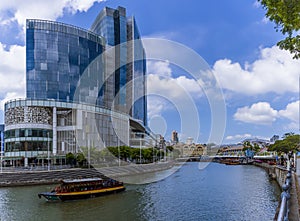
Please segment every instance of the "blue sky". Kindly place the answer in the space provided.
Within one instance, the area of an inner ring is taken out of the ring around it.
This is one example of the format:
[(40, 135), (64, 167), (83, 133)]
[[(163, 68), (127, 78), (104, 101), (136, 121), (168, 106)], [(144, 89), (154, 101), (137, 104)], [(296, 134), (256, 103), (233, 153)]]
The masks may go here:
[[(276, 43), (283, 37), (275, 31), (274, 24), (263, 17), (265, 12), (255, 0), (245, 1), (226, 0), (222, 1), (216, 0), (207, 1), (191, 0), (185, 2), (176, 0), (138, 0), (97, 1), (89, 0), (18, 0), (14, 1), (4, 0), (0, 4), (0, 123), (3, 123), (3, 104), (7, 100), (25, 96), (25, 41), (24, 26), (26, 18), (39, 18), (59, 21), (88, 29), (101, 9), (106, 6), (115, 8), (120, 5), (127, 9), (127, 15), (134, 15), (136, 19), (141, 35), (146, 38), (161, 38), (173, 41), (191, 49), (203, 58), (207, 63), (222, 90), (223, 100), (226, 105), (225, 119), (226, 123), (222, 143), (234, 143), (250, 137), (269, 138), (275, 134), (282, 135), (287, 132), (299, 132), (299, 87), (300, 61), (294, 60), (288, 52), (280, 50), (276, 47)], [(182, 141), (191, 136), (197, 141), (203, 143), (214, 141), (210, 139), (212, 124), (212, 107), (199, 82), (175, 64), (167, 61), (148, 61), (149, 81), (149, 91), (159, 92), (164, 91), (164, 99), (154, 96), (149, 97), (149, 125), (155, 132), (162, 133), (168, 141), (172, 130), (177, 130)], [(197, 117), (193, 117), (192, 108), (187, 106), (179, 110), (174, 104), (179, 103), (183, 104), (186, 99), (191, 99), (197, 113)], [(187, 123), (190, 127), (182, 126), (181, 119), (185, 119), (183, 115), (187, 115)], [(185, 90), (184, 94), (180, 92), (176, 88), (178, 85)], [(195, 128), (201, 128), (195, 133)]]

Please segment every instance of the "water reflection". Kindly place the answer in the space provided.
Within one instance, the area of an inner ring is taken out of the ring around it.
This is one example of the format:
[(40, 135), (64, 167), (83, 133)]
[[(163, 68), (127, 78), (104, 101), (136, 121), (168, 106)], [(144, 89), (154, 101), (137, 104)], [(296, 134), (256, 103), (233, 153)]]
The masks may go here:
[[(197, 163), (187, 163), (173, 174), (165, 179), (152, 183), (141, 185), (127, 185), (126, 191), (115, 195), (110, 195), (92, 199), (75, 201), (60, 203), (48, 203), (37, 197), (37, 193), (44, 191), (49, 190), (54, 186), (41, 186), (27, 187), (5, 188), (0, 188), (0, 200), (1, 220), (98, 220), (215, 220), (252, 220), (272, 220), (277, 206), (280, 193), (280, 190), (276, 183), (269, 181), (267, 173), (263, 169), (253, 166), (229, 166), (212, 163), (199, 171)], [(156, 176), (156, 179), (162, 174), (157, 173), (150, 175), (140, 176), (139, 179), (147, 179), (147, 176)]]

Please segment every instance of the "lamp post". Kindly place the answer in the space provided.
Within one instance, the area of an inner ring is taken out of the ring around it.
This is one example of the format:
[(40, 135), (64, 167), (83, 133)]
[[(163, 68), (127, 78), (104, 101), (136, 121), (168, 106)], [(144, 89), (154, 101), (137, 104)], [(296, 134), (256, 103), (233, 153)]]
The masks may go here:
[(1, 141), (0, 145), (1, 149), (1, 174), (3, 171), (3, 164), (2, 166), (3, 162), (4, 146), (4, 135), (2, 132), (0, 136), (1, 136)]
[[(1, 147), (1, 174), (3, 171), (3, 164), (2, 166), (3, 162), (3, 153), (4, 153), (2, 149), (2, 146)], [(2, 141), (3, 142), (1, 139), (1, 145), (2, 145)]]
[(89, 134), (87, 134), (88, 150), (88, 169), (90, 169), (90, 161), (91, 163), (90, 158), (90, 141), (89, 137), (90, 139)]
[(140, 139), (140, 165), (141, 163), (141, 137)]
[(50, 171), (50, 160), (49, 162), (50, 156), (50, 150), (48, 149), (50, 149), (49, 145), (50, 147), (49, 142), (49, 132), (47, 132), (48, 143), (47, 144), (47, 150), (48, 160), (47, 158), (48, 166), (48, 171)]
[(118, 162), (119, 168), (121, 163), (120, 160), (120, 147), (119, 138), (117, 138), (118, 140)]

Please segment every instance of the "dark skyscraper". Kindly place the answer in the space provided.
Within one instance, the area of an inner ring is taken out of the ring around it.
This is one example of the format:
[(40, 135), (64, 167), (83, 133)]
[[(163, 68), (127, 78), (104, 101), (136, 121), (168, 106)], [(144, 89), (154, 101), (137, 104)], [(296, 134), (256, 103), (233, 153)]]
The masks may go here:
[[(113, 9), (106, 7), (98, 16), (92, 25), (91, 30), (92, 31), (102, 36), (106, 39), (106, 46), (108, 50), (112, 47), (112, 52), (107, 54), (108, 58), (106, 64), (106, 84), (106, 94), (110, 94), (114, 91), (114, 96), (104, 96), (107, 104), (112, 104), (112, 98), (114, 98), (114, 107), (118, 110), (126, 112), (136, 119), (141, 120), (145, 126), (147, 121), (146, 82), (146, 58), (140, 35), (134, 17), (126, 17), (126, 9), (122, 7), (118, 7), (117, 9)], [(114, 54), (111, 57), (110, 54)]]

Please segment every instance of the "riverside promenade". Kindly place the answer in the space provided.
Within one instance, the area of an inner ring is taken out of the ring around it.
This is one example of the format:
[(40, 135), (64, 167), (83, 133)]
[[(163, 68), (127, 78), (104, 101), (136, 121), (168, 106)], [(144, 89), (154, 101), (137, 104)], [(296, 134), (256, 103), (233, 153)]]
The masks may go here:
[(20, 186), (31, 185), (54, 184), (59, 183), (63, 179), (74, 179), (80, 177), (88, 178), (93, 177), (108, 177), (116, 179), (122, 181), (122, 177), (143, 174), (160, 171), (167, 170), (171, 168), (176, 164), (173, 160), (168, 162), (163, 162), (148, 164), (133, 164), (122, 166), (117, 166), (96, 168), (87, 169), (75, 168), (67, 169), (43, 170), (25, 170), (3, 171), (0, 175), (0, 187), (5, 187)]
[[(291, 186), (291, 187), (289, 191), (290, 197), (288, 201), (288, 210), (289, 208), (288, 217), (288, 221), (299, 221), (300, 219), (300, 159), (297, 159), (297, 165), (296, 172), (292, 172), (291, 181), (292, 179)], [(254, 163), (254, 165), (259, 166), (265, 169), (269, 175), (270, 178), (275, 179), (279, 185), (282, 189), (282, 191), (286, 180), (288, 171), (285, 167), (280, 166), (270, 165), (267, 163)], [(282, 220), (278, 219), (278, 215), (280, 210), (281, 203), (281, 199), (280, 198), (280, 202), (278, 205), (275, 216), (274, 215), (274, 220), (278, 220)]]

